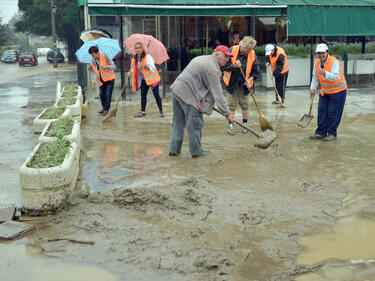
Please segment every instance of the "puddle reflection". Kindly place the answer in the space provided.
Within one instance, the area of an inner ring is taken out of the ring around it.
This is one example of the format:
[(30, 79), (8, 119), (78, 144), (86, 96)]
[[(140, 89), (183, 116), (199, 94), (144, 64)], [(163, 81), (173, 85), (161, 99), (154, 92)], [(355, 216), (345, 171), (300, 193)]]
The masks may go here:
[(20, 244), (0, 244), (0, 263), (1, 281), (31, 281), (35, 280), (42, 281), (80, 281), (84, 280), (97, 281), (116, 281), (119, 279), (112, 274), (95, 266), (71, 264), (62, 262), (61, 260), (55, 259), (48, 259), (40, 255), (36, 249)]

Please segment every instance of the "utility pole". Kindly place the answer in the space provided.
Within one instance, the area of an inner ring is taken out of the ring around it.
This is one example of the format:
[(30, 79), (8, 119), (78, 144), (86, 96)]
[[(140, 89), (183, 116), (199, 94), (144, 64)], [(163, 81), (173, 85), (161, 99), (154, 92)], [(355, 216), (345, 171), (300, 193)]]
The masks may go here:
[(53, 44), (54, 57), (53, 58), (53, 67), (57, 67), (57, 51), (56, 34), (55, 16), (57, 9), (57, 8), (54, 3), (54, 0), (50, 0), (51, 19), (52, 30)]

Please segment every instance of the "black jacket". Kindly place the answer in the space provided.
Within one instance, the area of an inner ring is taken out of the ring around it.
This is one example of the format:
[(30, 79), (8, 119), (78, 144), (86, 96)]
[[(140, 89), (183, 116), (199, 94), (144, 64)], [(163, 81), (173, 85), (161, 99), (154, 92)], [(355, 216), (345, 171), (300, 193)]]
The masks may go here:
[[(245, 82), (244, 78), (243, 78), (239, 68), (234, 68), (234, 65), (233, 65), (230, 60), (222, 69), (224, 71), (228, 71), (232, 73), (230, 78), (229, 85), (225, 87), (229, 93), (233, 95), (233, 94), (237, 88), (237, 87), (242, 86), (243, 91), (245, 95), (249, 94), (249, 92), (247, 88), (244, 84)], [(254, 81), (258, 78), (259, 74), (259, 68), (258, 59), (256, 55), (255, 54), (255, 59), (253, 63), (252, 69), (250, 74), (254, 79)], [(244, 73), (246, 73), (247, 57), (249, 56), (245, 55), (245, 56), (241, 55), (240, 50), (238, 55), (237, 60), (240, 60), (242, 69)], [(230, 48), (229, 51), (232, 51), (232, 48)]]

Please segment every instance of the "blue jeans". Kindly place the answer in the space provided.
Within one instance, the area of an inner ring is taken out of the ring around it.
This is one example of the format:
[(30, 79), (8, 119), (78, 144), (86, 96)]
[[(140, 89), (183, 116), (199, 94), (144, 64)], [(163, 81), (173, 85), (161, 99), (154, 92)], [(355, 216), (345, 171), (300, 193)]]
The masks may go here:
[(111, 103), (113, 89), (115, 80), (111, 80), (111, 81), (104, 82), (102, 86), (100, 88), (100, 98), (102, 106), (104, 110), (109, 111)]
[(317, 124), (318, 122), (318, 127), (314, 133), (324, 136), (330, 134), (336, 137), (337, 135), (337, 129), (340, 123), (342, 116), (345, 102), (346, 98), (346, 90), (335, 94), (326, 94), (323, 96), (319, 95), (318, 113)]
[(170, 143), (169, 152), (179, 154), (181, 153), (181, 148), (183, 143), (185, 126), (187, 129), (189, 145), (189, 148), (191, 155), (199, 155), (202, 151), (201, 146), (201, 142), (203, 123), (203, 114), (194, 107), (185, 103), (180, 99), (173, 94), (173, 99), (172, 103), (173, 107), (173, 112), (172, 131)]

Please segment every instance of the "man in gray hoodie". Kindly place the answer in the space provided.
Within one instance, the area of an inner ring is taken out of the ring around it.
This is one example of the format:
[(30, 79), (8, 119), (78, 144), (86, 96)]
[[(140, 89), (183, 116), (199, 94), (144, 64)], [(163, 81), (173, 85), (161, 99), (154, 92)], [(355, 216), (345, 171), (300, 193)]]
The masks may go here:
[(224, 66), (232, 55), (226, 46), (218, 46), (212, 55), (205, 55), (194, 58), (184, 70), (177, 78), (171, 87), (173, 94), (173, 112), (172, 131), (169, 152), (169, 156), (177, 156), (180, 154), (184, 136), (184, 129), (187, 128), (189, 143), (189, 149), (193, 158), (207, 155), (207, 152), (201, 149), (201, 140), (203, 124), (203, 114), (211, 115), (215, 102), (220, 112), (225, 116), (229, 122), (233, 122), (233, 115), (230, 111), (223, 95), (220, 79), (222, 74), (220, 67)]

